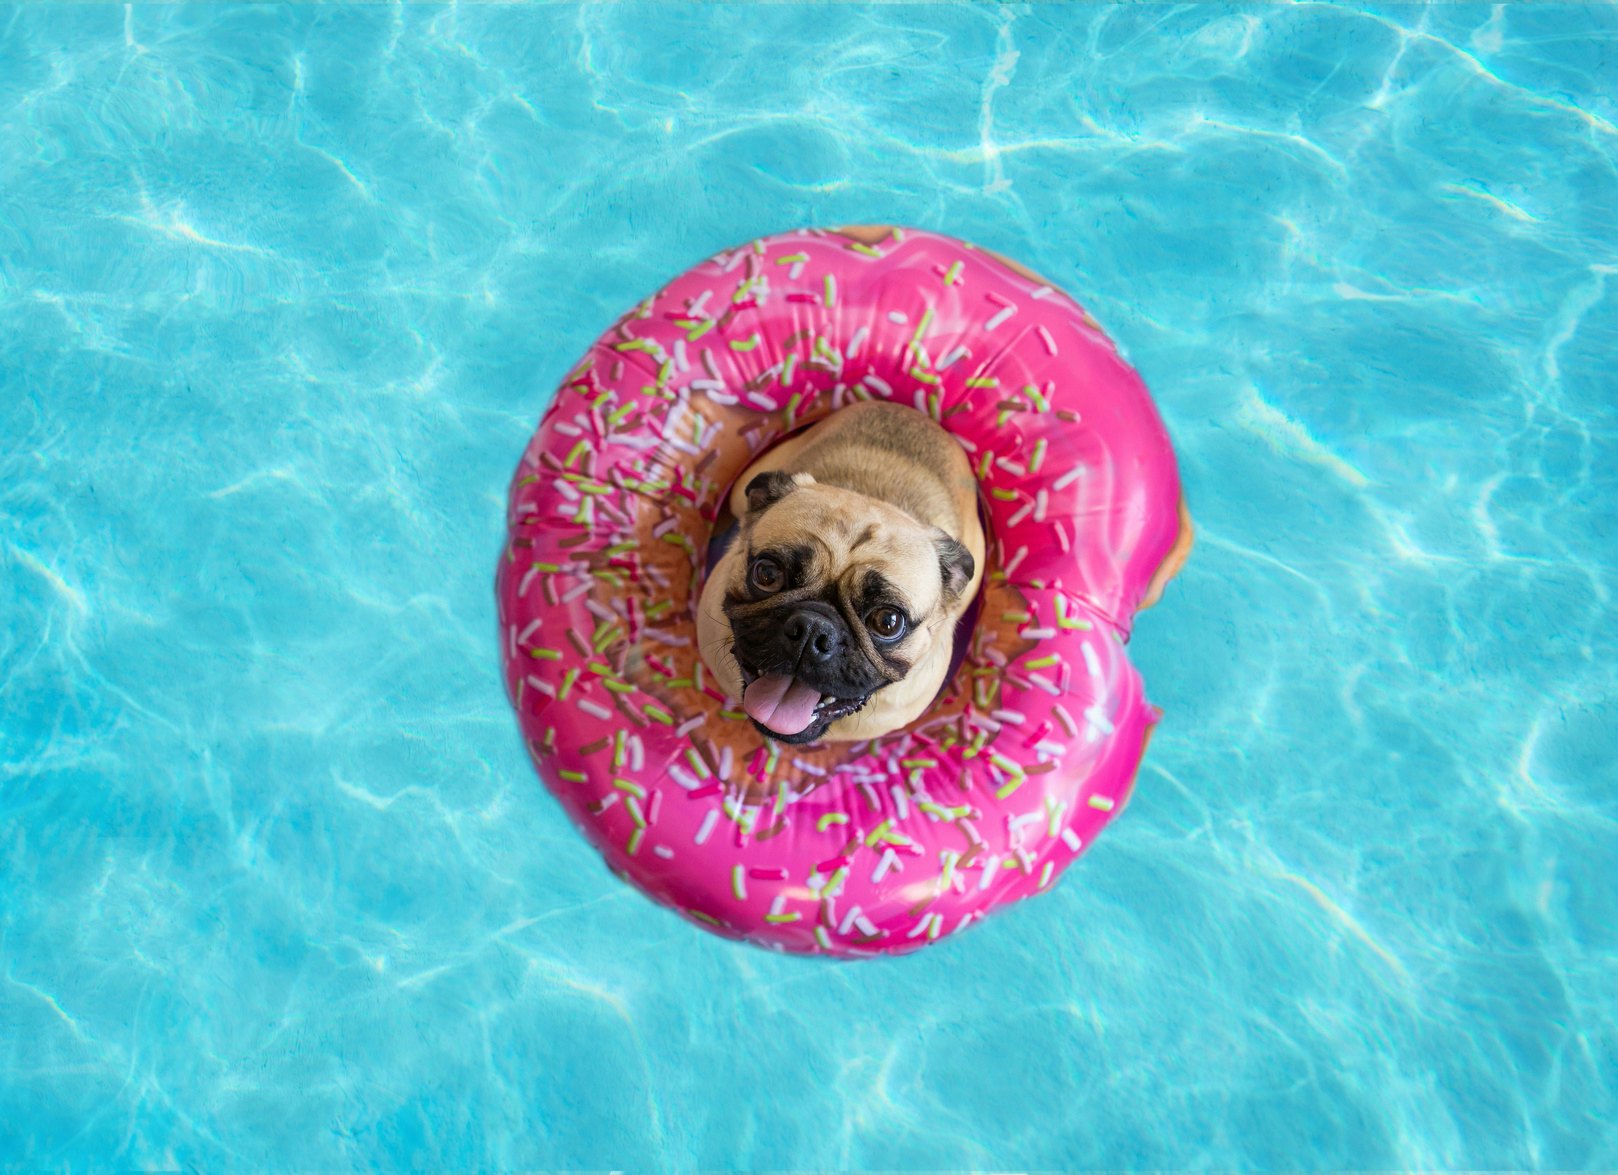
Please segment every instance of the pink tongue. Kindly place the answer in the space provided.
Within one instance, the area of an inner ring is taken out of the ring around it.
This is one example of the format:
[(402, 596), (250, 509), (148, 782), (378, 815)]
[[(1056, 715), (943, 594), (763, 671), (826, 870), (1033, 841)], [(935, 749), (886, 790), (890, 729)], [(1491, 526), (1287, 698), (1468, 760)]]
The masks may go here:
[(744, 709), (754, 720), (783, 735), (798, 734), (809, 726), (821, 695), (818, 690), (787, 675), (773, 674), (759, 677), (746, 688), (743, 700)]

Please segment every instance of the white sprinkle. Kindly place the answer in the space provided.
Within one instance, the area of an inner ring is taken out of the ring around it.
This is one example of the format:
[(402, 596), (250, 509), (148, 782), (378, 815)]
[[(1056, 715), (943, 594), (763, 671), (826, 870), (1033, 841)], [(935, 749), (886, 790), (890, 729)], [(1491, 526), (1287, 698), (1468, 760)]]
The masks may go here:
[(827, 773), (825, 769), (808, 762), (800, 758), (794, 758), (792, 761), (793, 766), (802, 772), (809, 775), (817, 777), (824, 777)]
[(538, 574), (538, 568), (534, 567), (530, 567), (519, 582), (518, 593), (519, 596), (525, 596), (534, 579)]
[(903, 787), (898, 784), (894, 784), (889, 787), (894, 799), (898, 819), (906, 821), (909, 817), (909, 805), (908, 798)]
[(677, 647), (687, 647), (692, 642), (688, 636), (673, 634), (659, 628), (648, 625), (643, 630), (647, 635), (665, 644)]
[(918, 387), (913, 398), (913, 406), (919, 412), (927, 413), (927, 402), (926, 404), (927, 390), (925, 387)]
[(1046, 819), (1044, 813), (1036, 811), (1014, 816), (1006, 816), (1006, 823), (1008, 832), (1014, 840), (1019, 840), (1018, 834), (1022, 828), (1032, 823), (1040, 822)]
[(943, 371), (962, 359), (968, 357), (970, 353), (964, 345), (959, 345), (946, 353), (940, 360), (938, 364), (938, 369)]
[(861, 347), (869, 335), (869, 326), (861, 326), (855, 332), (845, 352), (846, 358), (852, 358)]
[(700, 317), (704, 307), (713, 292), (711, 288), (705, 290), (695, 299), (688, 301), (687, 308), (691, 317)]
[(1076, 465), (1053, 484), (1052, 488), (1058, 491), (1064, 490), (1085, 473), (1085, 467), (1081, 465)]
[(557, 422), (552, 426), (558, 433), (571, 438), (577, 438), (582, 434), (582, 430), (577, 426), (567, 422)]
[(872, 373), (868, 373), (863, 377), (862, 382), (869, 385), (887, 398), (892, 398), (892, 387), (884, 379)]
[(1114, 733), (1115, 726), (1101, 708), (1101, 703), (1097, 702), (1085, 710), (1085, 716), (1090, 727), (1087, 731), (1087, 741), (1094, 741), (1093, 737), (1088, 737), (1097, 729), (1108, 734)]
[(525, 679), (528, 686), (545, 695), (554, 698), (556, 694), (555, 687), (536, 676), (530, 675)]
[(706, 714), (699, 714), (682, 723), (674, 729), (677, 737), (684, 738), (688, 736), (690, 732), (704, 724), (706, 720)]
[(1015, 462), (1005, 458), (998, 458), (995, 462), (996, 466), (1018, 477), (1026, 477), (1028, 472), (1026, 465), (1020, 462)]
[(683, 337), (675, 342), (674, 357), (677, 370), (682, 373), (689, 372), (689, 362), (687, 354), (687, 342)]
[(1034, 518), (1036, 522), (1041, 523), (1046, 522), (1046, 514), (1048, 507), (1048, 492), (1041, 488), (1037, 493), (1035, 501)]
[(1064, 828), (1061, 834), (1061, 839), (1064, 845), (1072, 852), (1078, 853), (1082, 847), (1082, 842), (1078, 836), (1072, 828)]
[(777, 405), (768, 397), (759, 392), (747, 392), (745, 398), (753, 405), (765, 411), (772, 412), (777, 410)]
[(1047, 861), (1043, 868), (1039, 884), (1039, 888), (1044, 888), (1049, 885), (1054, 868), (1054, 861)]
[(597, 809), (594, 814), (598, 816), (603, 814), (612, 807), (619, 801), (620, 797), (615, 791), (607, 794), (599, 801)]
[(1065, 756), (1068, 748), (1063, 744), (1055, 743), (1048, 740), (1042, 740), (1034, 745), (1035, 751), (1049, 758), (1059, 760)]
[(966, 437), (959, 435), (955, 435), (955, 439), (963, 449), (972, 453), (976, 453), (978, 449), (977, 445)]
[(700, 786), (699, 781), (678, 765), (670, 763), (668, 767), (668, 773), (683, 790), (694, 790)]
[(553, 486), (559, 494), (570, 502), (577, 502), (582, 495), (569, 483), (565, 479), (558, 478), (553, 480)]
[(1035, 673), (1028, 673), (1029, 682), (1051, 696), (1061, 696), (1061, 691), (1055, 683), (1043, 674)]
[(610, 720), (611, 712), (606, 708), (588, 699), (578, 699), (577, 704), (580, 710), (601, 720)]
[(983, 327), (984, 331), (991, 331), (995, 329), (1016, 313), (1016, 307), (1008, 305), (985, 322)]
[(985, 660), (999, 668), (1005, 668), (1007, 659), (1003, 652), (995, 648), (989, 647), (984, 647), (980, 654)]
[(1047, 328), (1042, 325), (1037, 328), (1037, 332), (1045, 346), (1049, 355), (1053, 357), (1058, 354), (1057, 348), (1055, 342)]
[(1018, 725), (1023, 725), (1026, 721), (1026, 715), (1019, 712), (1002, 709), (990, 711), (993, 718), (1002, 722)]
[(739, 398), (732, 394), (718, 391), (709, 392), (709, 398), (716, 404), (726, 407), (733, 407), (739, 405)]
[(855, 922), (861, 917), (863, 912), (861, 907), (855, 905), (847, 912), (838, 928), (838, 934), (847, 935)]
[(889, 321), (898, 324), (905, 324), (909, 321), (907, 315), (900, 311), (894, 310), (888, 312), (887, 317)]
[(1004, 573), (1009, 578), (1027, 555), (1029, 550), (1026, 545), (1020, 547), (1006, 563), (1004, 567)]
[(1028, 627), (1021, 630), (1019, 635), (1031, 640), (1047, 640), (1056, 638), (1057, 630), (1050, 628), (1036, 628)]
[(785, 894), (778, 894), (773, 900), (769, 912), (772, 915), (779, 915), (785, 912), (785, 905), (787, 898)]
[(677, 437), (664, 437), (663, 444), (679, 452), (692, 456), (700, 455), (701, 451), (698, 447)]
[(562, 603), (570, 603), (591, 590), (593, 586), (592, 581), (585, 579), (560, 596)]
[(654, 526), (652, 533), (653, 539), (660, 539), (666, 534), (671, 533), (679, 524), (680, 520), (676, 517), (672, 516)]
[(984, 869), (977, 888), (981, 891), (988, 889), (1000, 866), (1000, 856), (996, 853), (991, 855), (989, 860)]
[(789, 280), (796, 281), (801, 277), (804, 266), (804, 262), (799, 261), (792, 264), (788, 269), (788, 276)]
[(630, 753), (630, 767), (632, 772), (639, 773), (644, 769), (644, 745), (639, 735), (631, 735), (628, 741)]
[(730, 779), (733, 773), (734, 759), (732, 748), (727, 745), (720, 749), (719, 774), (722, 779)]
[(710, 350), (705, 347), (701, 353), (703, 366), (713, 380), (722, 382), (722, 375)]
[(1064, 554), (1069, 553), (1071, 549), (1070, 542), (1065, 526), (1060, 522), (1055, 523), (1055, 529), (1060, 547)]
[(877, 866), (872, 875), (871, 879), (873, 883), (880, 883), (890, 870), (896, 868), (902, 872), (903, 868), (898, 857), (891, 848), (885, 848)]
[(1048, 285), (1042, 285), (1036, 289), (1030, 294), (1030, 298), (1036, 300), (1043, 299), (1053, 294), (1053, 289)]
[(917, 937), (928, 929), (932, 922), (933, 914), (926, 914), (922, 918), (911, 931), (907, 932), (906, 937), (912, 939)]
[(1012, 516), (1008, 521), (1008, 526), (1016, 526), (1026, 519), (1033, 511), (1035, 507), (1033, 502), (1028, 502)]
[(701, 846), (707, 840), (719, 818), (719, 811), (711, 808), (706, 814), (694, 838), (694, 843)]
[(593, 599), (585, 601), (585, 608), (599, 620), (606, 621), (616, 620), (618, 616), (614, 612)]
[(855, 927), (860, 931), (862, 935), (869, 937), (875, 937), (878, 933), (878, 928), (867, 918), (863, 914), (855, 920)]
[[(720, 379), (709, 379), (705, 380), (691, 380), (687, 386), (692, 390), (705, 392), (722, 391), (725, 385)], [(673, 421), (675, 413), (670, 413), (665, 419), (665, 425)]]
[(1084, 642), (1081, 646), (1081, 650), (1088, 671), (1091, 677), (1099, 680), (1102, 676), (1101, 666), (1094, 650), (1089, 642)]
[(673, 859), (675, 855), (672, 849), (664, 845), (655, 845), (652, 850), (655, 855), (663, 859)]

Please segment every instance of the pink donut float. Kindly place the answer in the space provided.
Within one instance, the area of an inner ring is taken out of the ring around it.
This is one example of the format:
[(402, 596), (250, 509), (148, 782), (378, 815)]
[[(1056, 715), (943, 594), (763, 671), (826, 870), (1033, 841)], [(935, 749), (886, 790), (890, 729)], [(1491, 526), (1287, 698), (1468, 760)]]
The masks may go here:
[[(1123, 649), (1132, 618), (1160, 569), (1172, 570), (1188, 542), (1172, 445), (1140, 379), (1081, 306), (1021, 268), (957, 240), (918, 230), (795, 231), (759, 240), (699, 264), (617, 320), (565, 379), (524, 454), (510, 490), (508, 541), (496, 580), (508, 690), (539, 776), (615, 872), (706, 929), (780, 950), (845, 956), (905, 952), (956, 932), (995, 908), (1044, 891), (1124, 807), (1156, 713)], [(875, 397), (915, 406), (959, 438), (980, 480), (990, 563), (959, 669), (928, 713), (905, 730), (869, 743), (782, 746), (763, 738), (708, 678), (697, 654), (694, 614), (708, 545), (733, 480), (772, 442), (852, 401)]]

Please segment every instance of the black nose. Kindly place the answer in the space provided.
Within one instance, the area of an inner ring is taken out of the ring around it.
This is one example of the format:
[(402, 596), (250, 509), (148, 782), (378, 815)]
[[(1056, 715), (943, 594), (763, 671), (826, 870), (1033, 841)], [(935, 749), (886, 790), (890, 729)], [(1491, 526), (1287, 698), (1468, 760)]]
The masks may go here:
[(794, 612), (783, 627), (782, 635), (789, 648), (800, 658), (816, 663), (825, 663), (841, 648), (841, 631), (836, 619), (811, 606), (806, 606)]

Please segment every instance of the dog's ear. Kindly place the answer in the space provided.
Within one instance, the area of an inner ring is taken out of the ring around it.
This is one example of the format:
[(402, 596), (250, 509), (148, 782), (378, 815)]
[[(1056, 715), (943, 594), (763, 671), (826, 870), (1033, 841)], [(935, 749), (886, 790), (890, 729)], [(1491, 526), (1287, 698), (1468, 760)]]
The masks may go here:
[(965, 546), (940, 529), (935, 528), (934, 541), (938, 556), (945, 599), (952, 601), (958, 600), (971, 580), (975, 570), (975, 562), (971, 553)]
[(745, 491), (749, 515), (757, 515), (786, 496), (795, 489), (805, 485), (813, 484), (814, 479), (808, 473), (790, 474), (780, 471), (770, 471), (755, 476), (748, 484)]

